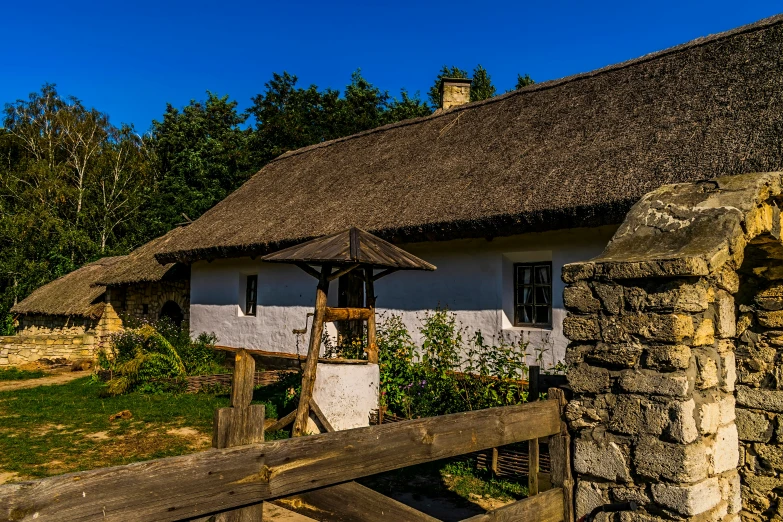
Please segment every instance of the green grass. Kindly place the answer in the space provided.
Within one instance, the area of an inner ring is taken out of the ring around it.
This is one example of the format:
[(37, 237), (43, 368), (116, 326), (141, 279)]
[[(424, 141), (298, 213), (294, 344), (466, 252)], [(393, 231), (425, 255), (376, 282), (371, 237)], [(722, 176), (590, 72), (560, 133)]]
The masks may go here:
[[(61, 385), (0, 392), (0, 472), (16, 472), (20, 478), (32, 478), (115, 465), (200, 451), (210, 447), (214, 410), (229, 405), (228, 395), (194, 394), (148, 394), (134, 393), (113, 397), (101, 397), (101, 385), (86, 377)], [(129, 419), (110, 420), (110, 416), (127, 409), (133, 416)], [(270, 434), (270, 439), (285, 437), (285, 433)]]
[(476, 464), (474, 460), (469, 460), (446, 463), (439, 471), (441, 476), (449, 489), (464, 498), (469, 499), (473, 495), (492, 498), (500, 500), (516, 500), (526, 497), (528, 493), (527, 488), (520, 480), (513, 480), (496, 478), (487, 470), (476, 469)]
[(0, 381), (8, 381), (32, 379), (40, 378), (46, 376), (47, 372), (40, 370), (23, 370), (14, 367), (6, 369), (0, 369)]

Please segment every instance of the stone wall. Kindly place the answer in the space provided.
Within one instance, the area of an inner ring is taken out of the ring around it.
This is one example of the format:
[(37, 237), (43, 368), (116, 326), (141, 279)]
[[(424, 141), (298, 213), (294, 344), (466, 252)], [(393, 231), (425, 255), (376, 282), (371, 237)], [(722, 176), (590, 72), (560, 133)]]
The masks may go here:
[(190, 301), (190, 284), (189, 280), (135, 283), (118, 288), (109, 289), (111, 303), (121, 317), (143, 322), (154, 322), (158, 320), (164, 304), (169, 301), (176, 303), (180, 308), (183, 314), (183, 320), (186, 325), (189, 321)]
[(783, 489), (783, 425), (779, 429), (777, 414), (783, 412), (783, 387), (778, 345), (783, 346), (783, 290), (775, 281), (783, 275), (779, 204), (783, 187), (780, 172), (729, 177), (701, 183), (670, 185), (651, 192), (635, 205), (603, 253), (592, 261), (567, 265), (564, 269), (566, 318), (563, 329), (571, 341), (567, 350), (568, 376), (574, 395), (566, 410), (574, 441), (574, 470), (577, 477), (576, 506), (578, 517), (601, 503), (635, 500), (642, 508), (639, 512), (613, 515), (616, 520), (739, 520), (768, 520), (779, 518), (777, 488)]
[(0, 337), (0, 367), (7, 366), (21, 366), (42, 359), (66, 359), (72, 361), (83, 359), (92, 359), (95, 355), (96, 342), (94, 334), (84, 333), (79, 335), (50, 334), (34, 335), (20, 335)]
[(66, 335), (80, 335), (94, 328), (97, 322), (96, 320), (88, 318), (73, 316), (59, 316), (31, 314), (20, 316), (18, 320), (17, 334), (31, 336), (59, 334)]

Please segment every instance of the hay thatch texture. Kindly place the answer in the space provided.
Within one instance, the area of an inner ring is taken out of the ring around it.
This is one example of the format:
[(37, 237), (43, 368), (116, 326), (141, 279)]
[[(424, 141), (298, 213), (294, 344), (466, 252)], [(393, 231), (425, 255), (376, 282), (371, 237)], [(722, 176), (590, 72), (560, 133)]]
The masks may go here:
[(100, 317), (104, 307), (103, 296), (106, 290), (105, 286), (96, 284), (105, 271), (121, 262), (126, 256), (117, 256), (104, 258), (88, 264), (33, 291), (28, 297), (12, 307), (11, 312), (17, 314), (35, 314), (65, 316), (80, 316), (96, 319)]
[(562, 228), (619, 223), (632, 204), (646, 193), (664, 184), (735, 174), (783, 170), (783, 20), (781, 16), (593, 72), (527, 87), (498, 97), (287, 153), (266, 166), (243, 186), (176, 236), (156, 258), (163, 262), (261, 255), (304, 240), (356, 226), (396, 242), (498, 235)]
[(183, 229), (179, 227), (172, 230), (166, 234), (143, 245), (129, 254), (120, 262), (107, 269), (100, 277), (96, 283), (107, 286), (120, 285), (144, 282), (171, 281), (189, 278), (189, 267), (178, 264), (170, 263), (163, 265), (157, 262), (154, 255), (164, 250), (173, 239)]

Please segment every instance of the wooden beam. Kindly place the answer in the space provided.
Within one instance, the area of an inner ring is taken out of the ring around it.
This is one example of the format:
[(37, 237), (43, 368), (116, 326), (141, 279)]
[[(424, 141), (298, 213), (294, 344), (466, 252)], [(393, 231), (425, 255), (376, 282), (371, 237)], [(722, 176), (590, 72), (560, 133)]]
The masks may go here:
[(315, 415), (318, 420), (326, 431), (327, 432), (334, 432), (335, 430), (330, 423), (320, 408), (317, 404), (314, 399), (311, 398), (310, 403), (310, 409)]
[(346, 267), (332, 274), (328, 277), (328, 281), (330, 282), (350, 272), (354, 269), (361, 266), (357, 263)]
[(331, 271), (331, 266), (327, 264), (322, 267), (316, 293), (315, 307), (307, 356), (303, 373), (299, 402), (292, 432), (293, 437), (304, 436), (309, 416), (309, 404), (312, 397), (316, 376), (316, 372), (324, 324), (325, 314), (327, 307), (327, 297), (329, 285), (328, 279)]
[(484, 514), (465, 519), (461, 522), (510, 522), (514, 521), (535, 522), (564, 522), (562, 509), (563, 491), (558, 488), (502, 507)]
[(539, 486), (538, 475), (540, 468), (540, 464), (539, 443), (538, 439), (533, 439), (528, 441), (528, 495), (533, 496), (539, 494)]
[(266, 428), (266, 431), (270, 432), (279, 430), (284, 428), (294, 422), (296, 415), (296, 409), (282, 418), (277, 420), (277, 421)]
[(320, 280), (321, 273), (316, 270), (309, 265), (303, 262), (296, 262), (295, 265), (316, 279)]
[(561, 418), (561, 428), (560, 433), (551, 435), (548, 442), (550, 457), (551, 476), (550, 476), (552, 487), (563, 489), (563, 509), (565, 522), (573, 522), (575, 518), (574, 483), (571, 468), (571, 440), (565, 420), (564, 413), (567, 402), (564, 391), (558, 388), (548, 388), (548, 402), (556, 402), (559, 407)]
[(271, 503), (319, 521), (328, 522), (364, 522), (371, 521), (440, 522), (434, 518), (353, 481), (276, 500)]
[(474, 411), (335, 432), (199, 453), (0, 486), (0, 519), (70, 522), (101, 519), (174, 521), (207, 515), (387, 471), (549, 435), (560, 432), (559, 410), (556, 401), (542, 401), (537, 403)]
[(369, 311), (369, 315), (367, 321), (367, 346), (368, 362), (378, 365), (378, 354), (375, 311), (376, 305), (376, 297), (374, 291), (374, 286), (373, 269), (367, 266), (365, 273), (365, 284), (366, 306)]
[(359, 320), (366, 320), (371, 316), (371, 311), (367, 308), (337, 308), (327, 307), (325, 311), (324, 322)]

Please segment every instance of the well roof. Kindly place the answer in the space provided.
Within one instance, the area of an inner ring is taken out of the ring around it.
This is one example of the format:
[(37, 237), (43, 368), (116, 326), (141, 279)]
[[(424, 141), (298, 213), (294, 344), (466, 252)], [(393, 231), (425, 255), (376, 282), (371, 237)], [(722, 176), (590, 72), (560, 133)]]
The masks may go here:
[(776, 16), (747, 26), (585, 74), (531, 86), (501, 96), (286, 153), (264, 167), (244, 185), (177, 235), (156, 258), (163, 262), (261, 255), (309, 239), (357, 226), (395, 242), (501, 235), (552, 229), (620, 223), (634, 201), (661, 185), (733, 174), (783, 169), (783, 24), (783, 16)]
[(18, 314), (34, 314), (68, 316), (80, 316), (94, 318), (100, 317), (104, 306), (103, 297), (106, 287), (96, 284), (105, 272), (122, 261), (126, 256), (107, 257), (85, 265), (37, 289), (22, 301), (12, 307), (11, 312)]
[(435, 266), (363, 230), (354, 227), (334, 234), (314, 239), (307, 242), (284, 249), (265, 256), (261, 259), (270, 262), (320, 264), (348, 265), (357, 263), (380, 268), (392, 268), (402, 270), (435, 270)]

